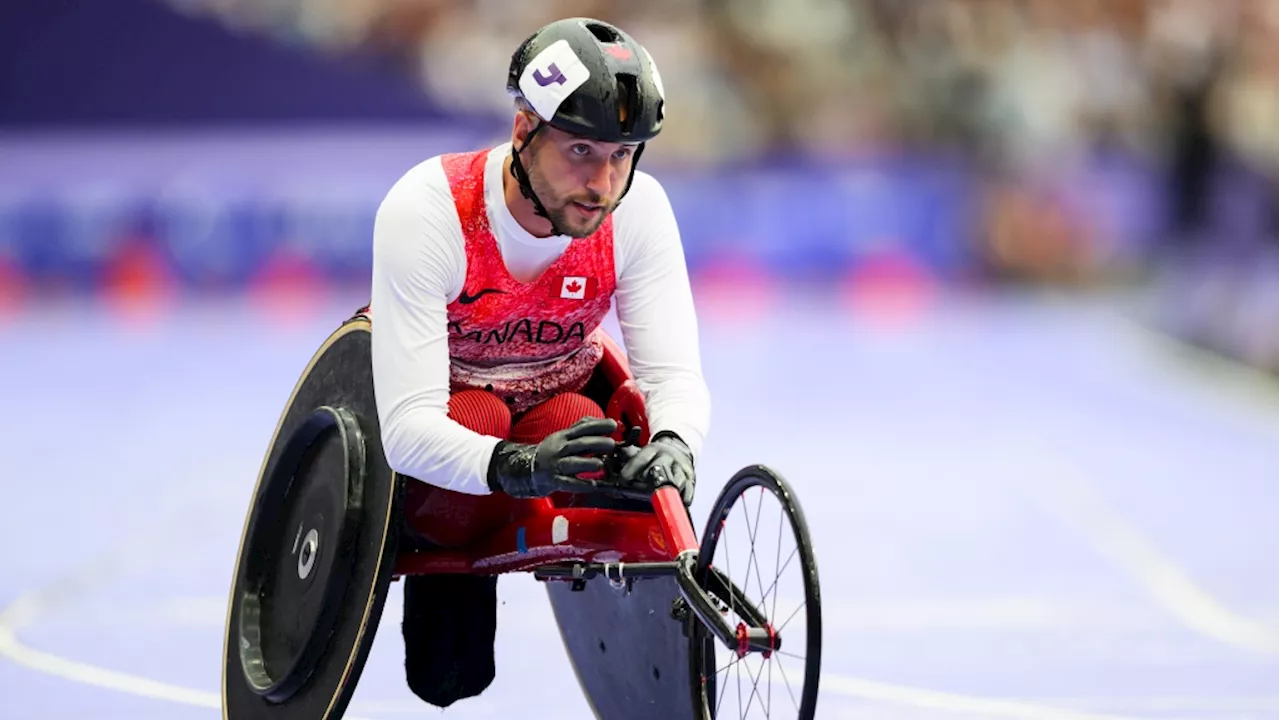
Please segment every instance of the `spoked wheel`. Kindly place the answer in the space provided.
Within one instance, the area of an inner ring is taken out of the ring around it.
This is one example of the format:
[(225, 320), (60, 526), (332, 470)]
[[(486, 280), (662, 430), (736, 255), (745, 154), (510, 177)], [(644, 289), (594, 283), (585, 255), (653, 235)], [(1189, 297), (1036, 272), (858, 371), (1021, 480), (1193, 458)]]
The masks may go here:
[[(702, 537), (697, 578), (701, 587), (711, 596), (742, 639), (737, 647), (728, 647), (696, 621), (690, 639), (696, 717), (721, 720), (754, 718), (811, 720), (815, 715), (821, 660), (821, 609), (817, 566), (804, 515), (788, 483), (770, 468), (754, 465), (737, 472), (719, 496)], [(774, 638), (771, 651), (763, 652), (748, 646), (748, 630), (761, 627)]]

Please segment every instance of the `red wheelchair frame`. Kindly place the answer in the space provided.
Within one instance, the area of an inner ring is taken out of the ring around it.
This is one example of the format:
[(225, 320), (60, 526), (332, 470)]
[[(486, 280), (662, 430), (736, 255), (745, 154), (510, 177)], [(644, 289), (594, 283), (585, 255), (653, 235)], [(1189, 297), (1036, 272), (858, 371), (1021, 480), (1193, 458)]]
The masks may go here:
[[(417, 574), (474, 574), (489, 575), (533, 570), (543, 566), (573, 561), (619, 565), (670, 563), (686, 552), (698, 549), (695, 532), (678, 491), (671, 486), (660, 488), (649, 497), (653, 512), (574, 507), (575, 496), (557, 494), (547, 498), (521, 500), (501, 495), (473, 496), (437, 488), (406, 478), (405, 483), (415, 483), (406, 494), (406, 523), (412, 527), (414, 516), (430, 516), (430, 536), (454, 538), (451, 547), (427, 550), (400, 550), (395, 561), (394, 577)], [(647, 417), (624, 353), (613, 340), (601, 332), (606, 351), (597, 369), (612, 390), (605, 413), (609, 418), (641, 428), (641, 445), (648, 440)]]
[[(755, 650), (767, 657), (781, 644), (769, 621), (731, 580), (716, 568), (699, 565), (699, 542), (679, 492), (669, 485), (653, 490), (629, 490), (599, 480), (600, 494), (647, 501), (652, 509), (623, 510), (575, 507), (577, 496), (561, 493), (539, 499), (516, 499), (498, 493), (478, 497), (438, 488), (406, 478), (410, 485), (405, 504), (406, 525), (414, 527), (417, 515), (425, 518), (418, 530), (430, 539), (451, 538), (449, 546), (423, 550), (401, 549), (397, 554), (392, 578), (418, 574), (467, 574), (490, 575), (529, 571), (539, 580), (582, 582), (600, 575), (619, 585), (644, 577), (674, 576), (689, 610), (725, 645), (736, 649), (740, 657)], [(643, 404), (623, 351), (604, 333), (605, 355), (597, 367), (611, 391), (605, 414), (620, 422), (619, 436), (625, 427), (635, 426), (641, 429), (640, 445), (648, 441), (648, 429)], [(726, 606), (736, 606), (749, 622), (730, 627), (712, 596)]]
[(653, 514), (635, 511), (558, 507), (548, 498), (524, 501), (517, 517), (475, 545), (467, 548), (400, 551), (396, 559), (394, 577), (418, 574), (478, 574), (487, 575), (526, 571), (561, 562), (580, 561), (619, 565), (675, 561), (684, 552), (698, 550), (695, 534), (678, 491), (671, 487), (663, 487), (652, 495)]

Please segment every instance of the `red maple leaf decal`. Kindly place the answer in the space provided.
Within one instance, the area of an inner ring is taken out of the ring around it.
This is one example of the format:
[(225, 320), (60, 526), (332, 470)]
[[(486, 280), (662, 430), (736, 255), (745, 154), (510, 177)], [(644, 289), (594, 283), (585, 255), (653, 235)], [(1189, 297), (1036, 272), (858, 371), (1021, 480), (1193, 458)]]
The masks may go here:
[(582, 289), (582, 285), (578, 281), (574, 280), (565, 286), (565, 288), (568, 292), (576, 294)]
[(622, 45), (612, 44), (607, 47), (606, 50), (612, 56), (619, 60), (624, 61), (630, 58), (632, 54), (628, 48)]

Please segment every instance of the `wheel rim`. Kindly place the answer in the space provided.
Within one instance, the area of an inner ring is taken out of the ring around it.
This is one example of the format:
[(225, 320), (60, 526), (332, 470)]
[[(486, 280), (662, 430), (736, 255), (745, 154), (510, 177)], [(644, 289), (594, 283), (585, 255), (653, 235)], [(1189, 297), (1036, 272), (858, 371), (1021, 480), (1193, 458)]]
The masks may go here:
[[(816, 566), (804, 516), (784, 479), (766, 468), (755, 466), (736, 474), (718, 500), (703, 537), (700, 562), (704, 589), (709, 588), (708, 566), (728, 577), (762, 613), (780, 639), (780, 646), (766, 658), (762, 653), (739, 654), (701, 630), (694, 640), (696, 687), (700, 687), (703, 717), (726, 719), (814, 717), (821, 648), (821, 612)], [(745, 627), (749, 622), (731, 596), (722, 607), (731, 626)]]
[[(343, 598), (354, 558), (350, 551), (358, 535), (364, 479), (364, 438), (357, 419), (345, 408), (318, 407), (291, 438), (281, 456), (277, 471), (292, 481), (273, 485), (278, 490), (262, 498), (263, 510), (252, 529), (239, 614), (239, 655), (246, 682), (255, 693), (276, 704), (288, 700), (307, 683), (325, 648)], [(342, 480), (336, 485), (310, 484), (307, 472), (328, 441), (334, 441), (331, 449), (341, 455)]]

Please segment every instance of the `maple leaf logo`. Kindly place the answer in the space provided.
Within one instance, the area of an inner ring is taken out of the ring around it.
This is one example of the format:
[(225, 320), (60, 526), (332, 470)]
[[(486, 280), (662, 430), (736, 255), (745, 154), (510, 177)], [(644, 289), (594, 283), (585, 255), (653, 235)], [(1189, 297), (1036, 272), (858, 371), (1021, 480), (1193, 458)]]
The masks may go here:
[(551, 287), (553, 297), (557, 297), (572, 300), (585, 300), (593, 298), (596, 294), (597, 281), (593, 278), (587, 278), (580, 276), (564, 276)]

